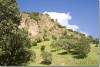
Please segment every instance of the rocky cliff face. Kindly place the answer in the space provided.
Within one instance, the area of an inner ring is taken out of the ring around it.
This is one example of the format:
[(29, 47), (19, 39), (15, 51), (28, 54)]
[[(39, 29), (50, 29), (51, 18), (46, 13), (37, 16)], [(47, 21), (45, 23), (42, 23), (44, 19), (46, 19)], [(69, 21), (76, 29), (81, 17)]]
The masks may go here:
[(34, 20), (29, 18), (31, 17), (27, 14), (23, 13), (20, 15), (22, 16), (21, 23), (19, 27), (19, 28), (23, 28), (28, 31), (28, 32), (31, 37), (31, 38), (36, 36), (39, 32), (39, 28), (37, 22)]
[(32, 13), (34, 14), (25, 13), (21, 13), (22, 18), (21, 23), (19, 27), (19, 28), (23, 28), (28, 31), (28, 33), (31, 39), (33, 39), (46, 40), (53, 39), (62, 38), (66, 36), (66, 35), (69, 36), (73, 36), (77, 38), (80, 38), (81, 33), (80, 35), (80, 33), (76, 33), (71, 30), (69, 30), (62, 26), (56, 21), (50, 18), (49, 15), (45, 14), (36, 14)]

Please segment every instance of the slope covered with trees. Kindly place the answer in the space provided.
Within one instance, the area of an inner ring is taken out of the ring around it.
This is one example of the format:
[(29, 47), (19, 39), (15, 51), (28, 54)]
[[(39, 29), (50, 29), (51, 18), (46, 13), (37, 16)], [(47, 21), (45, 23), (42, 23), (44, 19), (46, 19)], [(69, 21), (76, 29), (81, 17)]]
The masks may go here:
[[(98, 42), (96, 38), (96, 40), (91, 36), (87, 36), (84, 34), (76, 31), (70, 30), (72, 29), (68, 29), (65, 27), (60, 25), (57, 20), (51, 19), (49, 15), (47, 14), (43, 14), (35, 12), (30, 13), (24, 12), (25, 13), (21, 13), (22, 18), (21, 23), (19, 27), (20, 28), (22, 28), (27, 29), (29, 37), (31, 40), (32, 43), (33, 41), (33, 45), (34, 47), (34, 42), (36, 47), (41, 46), (37, 44), (41, 43), (40, 44), (43, 42), (49, 41), (50, 42), (50, 46), (49, 44), (47, 44), (50, 48), (51, 51), (48, 52), (51, 53), (52, 55), (52, 48), (55, 51), (64, 50), (66, 54), (71, 54), (75, 57), (73, 58), (79, 59), (83, 59), (87, 57), (88, 57), (88, 56), (91, 51), (91, 45), (89, 44), (97, 44), (94, 46), (97, 46)], [(46, 54), (44, 55), (43, 53), (43, 57), (47, 58), (48, 54), (49, 53), (46, 51), (47, 53), (43, 52)], [(52, 60), (51, 62), (48, 60), (46, 59), (44, 60), (46, 60), (45, 63), (45, 64), (49, 64), (46, 61), (49, 61), (49, 63), (53, 64), (52, 63)], [(40, 63), (43, 61), (39, 60), (41, 61)], [(41, 47), (42, 49), (42, 44)], [(44, 45), (43, 46), (46, 48)]]
[[(8, 66), (29, 65), (31, 62), (33, 66), (35, 64), (51, 65), (55, 65), (64, 62), (67, 66), (68, 62), (66, 61), (70, 61), (74, 63), (73, 59), (76, 60), (82, 60), (84, 59), (84, 61), (82, 61), (82, 63), (86, 61), (85, 60), (85, 59), (89, 61), (91, 58), (93, 54), (95, 54), (97, 59), (92, 61), (97, 61), (93, 64), (98, 64), (97, 60), (98, 58), (97, 56), (99, 55), (97, 50), (99, 41), (98, 39), (94, 39), (93, 37), (89, 36), (85, 36), (85, 34), (75, 31), (72, 30), (60, 25), (57, 20), (51, 19), (49, 15), (36, 12), (29, 13), (27, 12), (20, 13), (16, 3), (16, 0), (0, 0), (0, 65), (4, 66)], [(91, 47), (94, 43), (95, 47)], [(58, 59), (61, 59), (59, 63), (59, 61)], [(63, 58), (65, 61), (62, 60)], [(89, 63), (92, 64), (92, 63), (93, 62)], [(89, 56), (89, 60), (88, 59)], [(76, 65), (76, 62), (75, 63)]]

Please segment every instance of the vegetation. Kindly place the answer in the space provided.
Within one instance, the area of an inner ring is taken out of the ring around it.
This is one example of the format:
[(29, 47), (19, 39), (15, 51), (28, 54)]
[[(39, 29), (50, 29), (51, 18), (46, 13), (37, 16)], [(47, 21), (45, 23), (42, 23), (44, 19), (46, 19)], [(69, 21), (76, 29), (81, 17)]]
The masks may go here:
[(42, 60), (41, 64), (43, 64), (50, 65), (52, 62), (52, 57), (51, 53), (47, 52), (42, 52), (41, 54), (43, 62)]
[(44, 52), (45, 50), (45, 46), (43, 46), (45, 45), (41, 46), (41, 51)]
[(7, 0), (3, 1), (5, 0), (0, 0), (0, 22), (4, 20), (6, 20), (10, 19), (13, 23), (17, 24), (21, 23), (19, 22), (20, 20), (19, 9), (17, 7), (16, 0)]
[(87, 57), (87, 55), (90, 51), (90, 46), (88, 41), (85, 41), (85, 39), (83, 40), (82, 38), (80, 42), (79, 40), (79, 43), (76, 44), (74, 49), (74, 51), (75, 49), (74, 54), (76, 54), (75, 58), (82, 58)]
[[(26, 31), (25, 28), (19, 29), (19, 27), (21, 19), (19, 10), (17, 7), (16, 0), (0, 0), (0, 65), (5, 66), (11, 66), (28, 65), (28, 66), (32, 65), (32, 66), (37, 64), (38, 65), (97, 65), (98, 63), (98, 54), (99, 56), (98, 48), (99, 40), (98, 38), (96, 39), (91, 36), (85, 36), (85, 34), (80, 33), (76, 31), (74, 31), (70, 29), (66, 29), (66, 27), (62, 26), (55, 20), (50, 18), (48, 14), (45, 15), (35, 12), (30, 13), (26, 12), (29, 16), (31, 20), (36, 20), (34, 21), (38, 23), (32, 24), (35, 26), (37, 24), (37, 27), (32, 28), (34, 27), (31, 26), (31, 30), (33, 30), (35, 29), (36, 32), (31, 31), (33, 32), (33, 34), (39, 33), (31, 39), (30, 37), (29, 39), (29, 33), (28, 28)], [(26, 20), (25, 22), (29, 27), (30, 25), (30, 24), (28, 25)], [(36, 28), (39, 28), (37, 31)], [(42, 20), (41, 18), (42, 15)], [(37, 22), (41, 22), (39, 23)], [(41, 25), (42, 24), (44, 25)]]
[(70, 49), (70, 46), (72, 46), (68, 44), (67, 39), (58, 39), (60, 40), (55, 40), (52, 42), (51, 47), (57, 49), (55, 50), (63, 49), (67, 51), (68, 53)]
[(99, 38), (97, 38), (93, 40), (93, 44), (97, 44), (96, 45), (97, 48), (99, 43)]
[(34, 40), (30, 43), (32, 43), (32, 46), (37, 46), (37, 41)]
[[(87, 55), (90, 51), (90, 46), (88, 41), (85, 40), (87, 39), (82, 39), (79, 41), (76, 40), (76, 41), (72, 39), (60, 39), (56, 41), (53, 41), (52, 45), (51, 43), (51, 47), (56, 49), (57, 50), (62, 49), (66, 51), (66, 53), (72, 53), (76, 55), (75, 58), (83, 58), (87, 56)], [(73, 50), (73, 51), (70, 50), (74, 49)]]
[(45, 45), (41, 46), (41, 53), (42, 59), (41, 64), (47, 64), (47, 65), (51, 64), (52, 60), (52, 56), (50, 52), (45, 51), (45, 46), (43, 46)]
[(24, 65), (22, 64), (27, 63), (27, 60), (28, 62), (31, 56), (31, 52), (30, 54), (29, 48), (31, 47), (30, 43), (30, 39), (28, 37), (27, 32), (26, 32), (23, 30), (18, 29), (18, 26), (20, 22), (20, 17), (19, 12), (17, 8), (17, 5), (15, 0), (0, 0), (0, 52), (1, 50), (0, 55), (0, 65), (8, 66), (17, 65), (15, 66), (20, 65)]
[(94, 47), (96, 46), (94, 44), (90, 44), (90, 52), (89, 52), (87, 57), (83, 58), (79, 58), (78, 60), (78, 58), (74, 58), (75, 55), (76, 57), (76, 55), (68, 53), (66, 53), (66, 50), (58, 50), (56, 51), (53, 47), (52, 49), (50, 45), (52, 44), (52, 41), (43, 41), (45, 42), (41, 42), (37, 44), (38, 45), (34, 47), (34, 45), (31, 49), (33, 50), (33, 48), (36, 54), (37, 55), (36, 60), (37, 61), (28, 63), (28, 66), (34, 66), (32, 65), (37, 66), (47, 66), (47, 64), (40, 64), (41, 58), (41, 50), (40, 49), (42, 45), (46, 47), (45, 48), (46, 51), (51, 53), (52, 55), (52, 63), (49, 65), (52, 66), (56, 65), (63, 66), (93, 66), (91, 65), (95, 66), (99, 64), (98, 59), (99, 61), (99, 53), (98, 55), (99, 51), (98, 47)]
[(37, 12), (32, 12), (34, 13), (30, 13), (30, 18), (35, 20), (38, 21), (40, 20), (39, 13)]

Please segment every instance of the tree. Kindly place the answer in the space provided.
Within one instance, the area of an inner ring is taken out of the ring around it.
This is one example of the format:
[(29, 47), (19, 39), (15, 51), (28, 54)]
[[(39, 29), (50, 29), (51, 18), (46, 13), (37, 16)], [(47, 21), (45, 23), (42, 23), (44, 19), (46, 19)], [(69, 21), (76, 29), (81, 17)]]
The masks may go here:
[(8, 19), (12, 20), (12, 22), (19, 25), (20, 23), (20, 17), (19, 13), (20, 15), (18, 8), (17, 7), (16, 0), (0, 0), (0, 22), (4, 20), (8, 20)]
[(88, 36), (87, 38), (89, 42), (90, 41), (92, 44), (93, 42), (93, 37), (92, 36)]
[(85, 38), (81, 38), (83, 39), (79, 39), (81, 40), (77, 42), (74, 49), (74, 54), (77, 54), (73, 57), (78, 58), (83, 58), (87, 57), (87, 56), (90, 51), (90, 47), (89, 43), (91, 43)]
[[(54, 40), (51, 45), (51, 47), (56, 49), (57, 50), (63, 50), (61, 49), (66, 50), (67, 53), (70, 53), (76, 55), (73, 57), (78, 58), (83, 58), (87, 57), (87, 56), (90, 51), (90, 44), (89, 46), (90, 41), (85, 37), (82, 37), (82, 38), (78, 40), (72, 39), (62, 39)], [(72, 51), (70, 50), (73, 49)]]
[(93, 41), (94, 44), (99, 44), (99, 38), (95, 38)]
[(60, 39), (52, 41), (51, 47), (57, 49), (55, 50), (60, 50), (61, 49), (66, 50), (67, 53), (69, 53), (70, 49), (72, 49), (74, 45), (74, 41), (73, 43), (71, 39)]
[(97, 44), (94, 46), (98, 47), (99, 42), (99, 38), (95, 38), (91, 36), (88, 36), (88, 40), (93, 44)]
[(15, 0), (0, 0), (0, 52), (1, 50), (0, 55), (0, 65), (9, 66), (14, 65), (12, 66), (17, 65), (24, 65), (22, 64), (27, 63), (28, 60), (29, 62), (31, 55), (31, 53), (29, 49), (31, 47), (30, 40), (28, 37), (27, 32), (23, 30), (20, 30), (18, 27), (18, 26), (20, 23), (20, 17), (16, 2)]
[(97, 38), (93, 40), (93, 44), (96, 44), (95, 47), (98, 47), (99, 43), (99, 38)]
[(48, 65), (52, 63), (52, 54), (49, 52), (45, 51), (45, 46), (41, 46), (41, 55), (42, 59), (41, 64), (47, 64)]

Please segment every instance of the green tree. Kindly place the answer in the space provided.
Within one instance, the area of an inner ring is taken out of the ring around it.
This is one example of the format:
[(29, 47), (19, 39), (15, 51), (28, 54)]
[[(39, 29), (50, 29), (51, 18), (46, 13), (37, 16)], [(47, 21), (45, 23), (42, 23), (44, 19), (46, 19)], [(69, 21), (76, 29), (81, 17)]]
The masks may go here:
[(16, 0), (0, 0), (0, 52), (1, 50), (0, 55), (0, 65), (4, 65), (5, 66), (10, 65), (8, 66), (14, 65), (12, 66), (17, 65), (22, 65), (28, 61), (30, 60), (31, 54), (30, 50), (29, 49), (31, 46), (30, 41), (29, 39), (26, 31), (22, 30), (19, 29), (18, 26), (20, 23), (20, 15), (17, 7)]
[(52, 54), (49, 52), (45, 51), (41, 53), (42, 59), (41, 64), (47, 64), (48, 65), (52, 63)]
[(20, 17), (19, 13), (20, 15), (18, 8), (17, 7), (16, 0), (0, 0), (0, 22), (4, 20), (6, 20), (10, 19), (13, 23), (18, 24), (20, 24)]
[(77, 42), (74, 49), (74, 54), (77, 54), (73, 57), (78, 58), (83, 58), (87, 57), (87, 56), (90, 51), (90, 43), (89, 45), (90, 42), (85, 38), (81, 38), (83, 39), (79, 39), (81, 40)]
[(93, 42), (93, 37), (92, 36), (88, 36), (87, 38), (89, 42), (90, 41), (92, 44)]
[(93, 41), (94, 44), (99, 44), (99, 38), (95, 38)]
[(45, 51), (45, 46), (41, 46), (41, 55), (42, 59), (41, 64), (47, 64), (48, 65), (52, 63), (52, 54), (49, 52)]
[(74, 40), (73, 43), (71, 39), (60, 39), (52, 41), (51, 47), (56, 49), (57, 50), (62, 50), (60, 49), (66, 50), (67, 53), (71, 52), (70, 51), (70, 49), (72, 49), (75, 43), (74, 44)]
[(93, 40), (93, 44), (96, 44), (95, 47), (98, 47), (99, 43), (99, 38), (97, 38)]
[[(75, 56), (73, 57), (78, 58), (83, 58), (87, 57), (87, 56), (90, 51), (90, 44), (89, 46), (90, 41), (85, 37), (82, 37), (82, 38), (78, 40), (72, 39), (62, 39), (54, 40), (51, 45), (51, 47), (56, 49), (57, 50), (63, 50), (61, 49), (66, 50), (67, 53), (75, 54)], [(71, 50), (72, 48), (72, 52)]]

